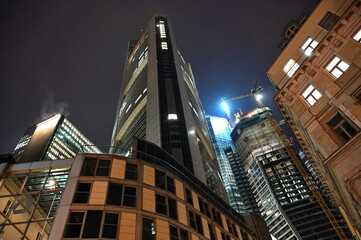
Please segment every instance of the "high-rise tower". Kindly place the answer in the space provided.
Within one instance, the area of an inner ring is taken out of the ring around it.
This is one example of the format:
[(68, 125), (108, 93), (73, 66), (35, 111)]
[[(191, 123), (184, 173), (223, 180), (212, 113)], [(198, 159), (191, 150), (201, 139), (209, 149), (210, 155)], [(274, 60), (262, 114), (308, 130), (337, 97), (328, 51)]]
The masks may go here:
[(236, 184), (234, 176), (228, 159), (224, 149), (230, 148), (234, 151), (236, 151), (230, 136), (232, 130), (230, 125), (227, 120), (227, 119), (210, 115), (206, 115), (206, 121), (208, 125), (210, 131), (210, 135), (216, 154), (221, 173), (224, 186), (225, 187), (230, 206), (232, 206), (235, 210), (239, 212), (244, 213), (246, 210), (242, 201), (241, 194)]
[(222, 184), (216, 159), (210, 140), (203, 109), (201, 105), (190, 64), (185, 62), (177, 47), (173, 31), (167, 18), (163, 15), (157, 15), (152, 18), (143, 34), (138, 41), (130, 41), (123, 79), (112, 138), (112, 144), (123, 153), (131, 152), (131, 143), (134, 136), (156, 144), (168, 152), (180, 163), (196, 175), (199, 179), (205, 183), (216, 193), (226, 199), (226, 195)]
[[(270, 108), (257, 108), (240, 116), (240, 120), (232, 132), (232, 139), (238, 151), (256, 200), (259, 209), (262, 216), (266, 221), (272, 235), (279, 239), (339, 239), (330, 222), (319, 204), (314, 198), (310, 189), (307, 185), (296, 165), (292, 160), (286, 149), (287, 146), (281, 141), (281, 137), (277, 133), (279, 126), (273, 126), (266, 114), (271, 114)], [(343, 224), (341, 227), (346, 234), (350, 236), (347, 227)], [(340, 218), (335, 220), (342, 221)]]

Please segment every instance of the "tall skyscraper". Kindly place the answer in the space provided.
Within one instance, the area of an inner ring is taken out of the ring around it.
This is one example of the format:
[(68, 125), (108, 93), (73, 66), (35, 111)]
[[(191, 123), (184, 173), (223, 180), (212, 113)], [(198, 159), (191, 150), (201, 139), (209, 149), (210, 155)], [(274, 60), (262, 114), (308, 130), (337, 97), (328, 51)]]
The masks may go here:
[(78, 130), (74, 126), (65, 116), (58, 114), (44, 120), (39, 123), (32, 126), (27, 129), (15, 148), (13, 154), (14, 157), (17, 162), (26, 162), (43, 161), (59, 159), (74, 158), (79, 151), (86, 152), (96, 152), (100, 153), (100, 150), (91, 142)]
[[(313, 197), (312, 193), (295, 164), (288, 153), (279, 135), (279, 126), (274, 126), (266, 115), (271, 113), (269, 108), (257, 108), (240, 116), (240, 120), (232, 132), (232, 139), (236, 147), (250, 183), (261, 214), (269, 226), (271, 234), (278, 239), (340, 239), (318, 202)], [(341, 226), (346, 234), (350, 234), (345, 226)]]
[[(284, 118), (290, 125), (310, 162), (335, 205), (339, 207), (344, 216), (348, 219), (349, 225), (355, 235), (361, 238), (361, 163), (360, 159), (361, 153), (361, 80), (360, 76), (361, 62), (360, 56), (361, 48), (361, 6), (358, 0), (322, 0), (300, 28), (297, 33), (292, 35), (292, 39), (271, 66), (267, 73), (270, 80), (277, 92), (274, 99)], [(286, 28), (287, 33), (293, 30)]]
[(245, 170), (238, 153), (237, 151), (230, 147), (224, 149), (224, 152), (230, 164), (232, 171), (234, 175), (236, 185), (239, 191), (242, 203), (246, 212), (251, 212), (259, 214), (259, 209), (249, 181), (248, 180)]
[(157, 15), (152, 18), (143, 34), (138, 41), (130, 41), (116, 116), (112, 139), (112, 144), (119, 151), (126, 154), (131, 152), (132, 137), (137, 137), (153, 143), (167, 151), (181, 164), (187, 168), (216, 193), (226, 199), (226, 194), (220, 176), (215, 154), (211, 144), (203, 109), (199, 98), (194, 78), (190, 64), (185, 62), (176, 45), (174, 33), (168, 20), (164, 15)]
[(230, 206), (239, 212), (245, 212), (246, 210), (242, 201), (241, 195), (239, 190), (236, 184), (232, 170), (228, 159), (224, 150), (227, 148), (230, 148), (235, 151), (234, 145), (230, 136), (232, 130), (230, 125), (227, 119), (210, 115), (206, 115), (206, 121), (208, 125), (211, 139), (213, 146), (215, 150), (223, 182), (226, 191)]

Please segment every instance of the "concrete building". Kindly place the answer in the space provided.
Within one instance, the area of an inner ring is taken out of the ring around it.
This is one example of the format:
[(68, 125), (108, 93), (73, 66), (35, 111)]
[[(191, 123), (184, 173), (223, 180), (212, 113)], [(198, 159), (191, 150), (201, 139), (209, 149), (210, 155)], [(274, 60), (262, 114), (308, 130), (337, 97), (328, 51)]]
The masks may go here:
[(59, 159), (74, 158), (79, 151), (86, 152), (96, 152), (100, 153), (99, 149), (93, 146), (94, 144), (88, 140), (64, 115), (57, 114), (46, 119), (28, 128), (20, 139), (12, 154), (17, 162), (26, 162), (43, 161)]
[(214, 153), (205, 119), (204, 112), (201, 104), (190, 64), (185, 61), (177, 47), (174, 33), (168, 19), (163, 15), (156, 15), (150, 21), (147, 28), (138, 41), (130, 41), (116, 116), (112, 139), (112, 145), (125, 154), (131, 151), (131, 144), (133, 136), (150, 141), (168, 152), (181, 164), (186, 167), (217, 194), (226, 200), (226, 195), (220, 175), (215, 153)]
[(227, 195), (230, 206), (234, 208), (237, 212), (244, 213), (246, 210), (244, 204), (242, 200), (240, 192), (235, 181), (233, 173), (228, 159), (226, 154), (224, 150), (227, 148), (230, 148), (234, 151), (236, 151), (230, 136), (232, 130), (230, 125), (227, 119), (210, 115), (206, 115), (206, 121), (209, 129), (210, 135), (211, 140), (217, 157), (218, 164), (220, 168), (223, 184), (226, 190)]
[(316, 8), (285, 48), (267, 72), (269, 78), (277, 92), (274, 99), (285, 119), (290, 125), (308, 158), (332, 200), (334, 204), (338, 206), (345, 217), (353, 234), (361, 238), (361, 146), (361, 104), (361, 77), (360, 73), (361, 61), (361, 22), (360, 18), (361, 10), (361, 1), (345, 0), (323, 0)]
[(1, 239), (48, 239), (52, 240), (67, 239), (105, 239), (150, 240), (160, 239), (203, 240), (241, 239), (245, 240), (270, 239), (267, 227), (261, 218), (253, 214), (241, 215), (234, 210), (197, 178), (186, 168), (166, 152), (154, 144), (136, 138), (132, 143), (133, 149), (130, 157), (90, 153), (79, 154), (72, 159), (15, 164), (4, 163), (0, 164), (0, 175), (2, 179), (0, 190), (0, 217)]
[[(232, 139), (238, 151), (239, 156), (254, 194), (261, 215), (265, 220), (270, 230), (270, 233), (277, 239), (340, 239), (327, 217), (322, 208), (316, 200), (299, 170), (286, 149), (291, 146), (286, 146), (279, 135), (280, 129), (278, 125), (274, 126), (270, 119), (274, 118), (269, 108), (257, 108), (241, 115), (238, 123), (232, 132)], [(346, 226), (341, 226), (347, 237), (351, 236)], [(268, 118), (266, 114), (270, 114)]]

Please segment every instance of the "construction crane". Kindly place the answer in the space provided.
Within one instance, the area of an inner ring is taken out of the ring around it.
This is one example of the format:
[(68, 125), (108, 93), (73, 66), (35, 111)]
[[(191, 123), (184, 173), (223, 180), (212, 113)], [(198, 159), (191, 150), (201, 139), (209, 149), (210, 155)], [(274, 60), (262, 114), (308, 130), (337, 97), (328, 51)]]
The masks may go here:
[[(301, 174), (307, 185), (312, 192), (313, 198), (309, 199), (311, 200), (316, 199), (319, 204), (335, 230), (341, 240), (346, 240), (348, 239), (331, 211), (325, 201), (322, 195), (314, 183), (314, 182), (305, 169), (296, 155), (287, 138), (282, 131), (278, 126), (278, 124), (268, 111), (264, 111), (265, 115), (271, 126), (279, 137), (280, 140), (288, 154), (291, 158), (295, 164)], [(258, 104), (262, 109), (265, 107), (261, 100), (261, 96), (259, 93), (264, 89), (255, 82), (254, 88), (250, 92), (249, 94), (243, 95), (238, 96), (230, 99), (222, 99), (223, 101), (222, 105), (226, 104), (226, 102), (232, 101), (240, 99), (251, 96), (255, 97)], [(231, 121), (230, 115), (231, 116), (229, 109), (227, 114)]]

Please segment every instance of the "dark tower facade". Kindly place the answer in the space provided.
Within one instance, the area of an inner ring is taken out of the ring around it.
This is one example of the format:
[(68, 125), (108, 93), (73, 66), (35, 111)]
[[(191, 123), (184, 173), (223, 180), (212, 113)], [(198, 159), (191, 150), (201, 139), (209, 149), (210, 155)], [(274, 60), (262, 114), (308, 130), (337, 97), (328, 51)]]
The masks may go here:
[(130, 41), (115, 122), (112, 139), (112, 146), (122, 153), (131, 153), (132, 138), (135, 137), (149, 141), (164, 149), (180, 163), (193, 173), (216, 193), (226, 199), (226, 195), (221, 180), (215, 154), (210, 140), (203, 109), (201, 104), (190, 64), (185, 61), (177, 48), (173, 31), (165, 15), (155, 15), (148, 24), (148, 29), (144, 32), (138, 41)]

